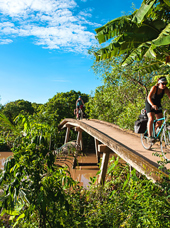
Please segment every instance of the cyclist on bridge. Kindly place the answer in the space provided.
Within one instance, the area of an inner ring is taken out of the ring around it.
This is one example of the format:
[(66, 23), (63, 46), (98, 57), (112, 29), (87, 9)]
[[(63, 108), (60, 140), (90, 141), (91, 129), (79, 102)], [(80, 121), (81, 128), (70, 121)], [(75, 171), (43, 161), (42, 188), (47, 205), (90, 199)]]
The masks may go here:
[[(158, 80), (157, 84), (151, 88), (151, 89), (146, 100), (146, 101), (145, 105), (148, 118), (148, 132), (149, 142), (153, 142), (154, 140), (153, 136), (152, 138), (153, 124), (154, 118), (156, 115), (156, 119), (159, 119), (163, 117), (162, 111), (161, 100), (166, 92), (170, 100), (170, 90), (166, 87), (167, 83), (167, 81), (166, 77), (160, 77)], [(162, 122), (163, 121), (157, 121), (156, 128), (161, 126)]]
[(84, 101), (82, 99), (80, 95), (76, 102), (76, 109), (77, 119), (78, 117), (79, 114), (78, 113), (80, 107), (82, 109), (84, 105)]

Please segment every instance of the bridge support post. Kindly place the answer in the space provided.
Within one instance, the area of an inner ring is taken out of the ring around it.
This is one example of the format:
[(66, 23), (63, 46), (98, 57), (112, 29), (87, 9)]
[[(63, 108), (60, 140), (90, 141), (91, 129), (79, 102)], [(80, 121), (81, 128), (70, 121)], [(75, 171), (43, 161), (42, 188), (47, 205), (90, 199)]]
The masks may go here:
[(98, 145), (98, 150), (99, 152), (103, 152), (102, 164), (101, 165), (100, 172), (101, 170), (99, 177), (98, 183), (104, 185), (106, 175), (107, 171), (108, 164), (109, 160), (109, 156), (111, 151), (110, 148), (109, 149), (106, 145), (100, 144), (102, 145)]
[(70, 125), (66, 124), (67, 129), (66, 130), (66, 134), (64, 144), (66, 144), (69, 140), (70, 129)]
[(82, 135), (82, 129), (77, 127), (76, 126), (75, 131), (78, 131), (77, 140), (77, 144), (80, 149), (81, 152), (83, 150), (83, 146)]
[(100, 154), (98, 150), (99, 141), (95, 138), (94, 137), (95, 145), (95, 149), (96, 153), (97, 163), (100, 163)]

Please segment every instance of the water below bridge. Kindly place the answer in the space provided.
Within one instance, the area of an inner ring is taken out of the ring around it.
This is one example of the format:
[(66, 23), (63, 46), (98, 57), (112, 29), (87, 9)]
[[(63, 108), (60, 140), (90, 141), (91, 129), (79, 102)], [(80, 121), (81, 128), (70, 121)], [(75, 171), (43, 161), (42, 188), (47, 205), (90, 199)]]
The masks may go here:
[[(74, 169), (72, 168), (73, 162), (73, 157), (69, 157), (65, 160), (57, 161), (56, 162), (62, 165), (67, 165), (69, 168), (69, 170), (73, 179), (78, 181), (80, 182), (80, 186), (83, 186), (84, 188), (88, 188), (90, 177), (94, 177), (99, 170), (99, 168), (96, 164), (96, 166), (92, 165), (91, 167), (90, 165), (86, 166), (76, 166), (76, 168)], [(81, 163), (96, 163), (96, 161), (97, 161), (95, 152), (90, 152), (83, 156), (78, 156), (78, 162)], [(2, 169), (3, 171), (5, 161), (10, 155), (11, 157), (13, 153), (11, 152), (0, 152), (0, 169)]]

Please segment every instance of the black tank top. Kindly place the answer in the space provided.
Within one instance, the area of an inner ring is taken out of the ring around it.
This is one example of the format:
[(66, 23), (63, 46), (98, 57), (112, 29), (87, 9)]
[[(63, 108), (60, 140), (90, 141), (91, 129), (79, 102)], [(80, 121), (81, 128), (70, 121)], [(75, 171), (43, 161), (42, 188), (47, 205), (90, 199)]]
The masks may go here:
[(164, 94), (164, 88), (160, 94), (157, 94), (158, 90), (158, 86), (156, 86), (156, 92), (151, 99), (153, 103), (154, 104), (160, 106), (161, 104), (161, 99), (163, 98)]

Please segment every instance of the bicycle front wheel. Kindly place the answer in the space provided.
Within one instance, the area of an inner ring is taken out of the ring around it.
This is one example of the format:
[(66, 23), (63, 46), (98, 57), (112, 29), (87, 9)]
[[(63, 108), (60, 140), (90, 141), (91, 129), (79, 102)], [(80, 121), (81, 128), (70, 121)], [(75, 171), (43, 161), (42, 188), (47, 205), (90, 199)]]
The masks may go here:
[(161, 143), (161, 151), (163, 156), (165, 160), (170, 161), (170, 131), (168, 130), (163, 130), (163, 132), (162, 132), (160, 141)]
[(141, 142), (143, 147), (147, 150), (151, 149), (151, 148), (153, 144), (154, 143), (148, 142), (148, 138), (147, 133), (143, 133), (145, 134), (141, 134)]

